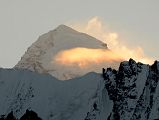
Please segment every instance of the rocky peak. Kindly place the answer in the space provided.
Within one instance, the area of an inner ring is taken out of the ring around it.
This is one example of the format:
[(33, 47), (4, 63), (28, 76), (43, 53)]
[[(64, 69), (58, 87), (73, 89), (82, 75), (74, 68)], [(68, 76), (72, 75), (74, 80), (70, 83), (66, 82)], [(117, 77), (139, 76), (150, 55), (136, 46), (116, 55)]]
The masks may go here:
[(155, 61), (153, 65), (152, 64), (151, 68), (154, 72), (159, 73), (159, 62), (157, 61)]
[(120, 64), (119, 69), (119, 73), (122, 73), (130, 77), (132, 74), (135, 75), (137, 74), (137, 69), (139, 65), (139, 64), (136, 63), (133, 59), (129, 59), (129, 61), (125, 61)]
[(132, 59), (128, 60), (130, 61), (125, 61), (121, 63), (118, 71), (114, 72), (116, 70), (109, 68), (104, 72), (105, 86), (108, 91), (109, 96), (112, 101), (113, 99), (113, 103), (114, 103), (112, 112), (109, 117), (110, 120), (152, 120), (157, 119), (159, 118), (158, 113), (159, 115), (159, 92), (158, 94), (159, 86), (158, 88), (159, 80), (159, 62), (155, 61), (153, 65), (146, 65), (141, 63), (137, 63)]

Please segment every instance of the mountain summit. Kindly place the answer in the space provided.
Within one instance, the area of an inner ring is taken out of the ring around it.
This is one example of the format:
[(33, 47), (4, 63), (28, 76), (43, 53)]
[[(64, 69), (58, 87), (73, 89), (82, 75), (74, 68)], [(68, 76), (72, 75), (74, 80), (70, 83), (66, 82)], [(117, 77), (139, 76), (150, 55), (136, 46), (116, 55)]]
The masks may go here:
[[(54, 30), (50, 31), (47, 33), (40, 36), (36, 42), (31, 45), (21, 59), (15, 67), (15, 68), (22, 69), (27, 69), (41, 73), (48, 73), (54, 76), (59, 79), (64, 79), (62, 80), (73, 78), (79, 76), (80, 76), (94, 70), (90, 69), (81, 69), (74, 67), (72, 67), (72, 68), (59, 65), (60, 64), (53, 63), (53, 59), (57, 53), (62, 51), (74, 48), (82, 48), (101, 49), (108, 49), (106, 44), (105, 44), (99, 40), (84, 33), (81, 33), (65, 25), (60, 25)], [(100, 67), (99, 70), (100, 72)]]
[(66, 32), (66, 31), (70, 33), (72, 32), (73, 33), (79, 32), (75, 30), (70, 27), (67, 26), (63, 24), (62, 24), (60, 25), (55, 29), (58, 31), (62, 31)]

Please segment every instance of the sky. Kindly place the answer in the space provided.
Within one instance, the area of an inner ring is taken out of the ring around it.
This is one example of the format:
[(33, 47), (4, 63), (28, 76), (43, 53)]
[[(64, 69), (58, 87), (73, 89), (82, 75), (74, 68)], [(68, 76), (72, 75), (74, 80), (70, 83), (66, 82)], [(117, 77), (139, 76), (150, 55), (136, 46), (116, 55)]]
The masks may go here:
[(141, 47), (145, 55), (155, 60), (159, 58), (159, 53), (158, 55), (159, 47), (159, 13), (158, 15), (159, 7), (159, 0), (119, 0), (70, 0), (65, 1), (63, 0), (0, 0), (0, 67), (9, 68), (14, 66), (20, 59), (30, 45), (37, 40), (39, 36), (49, 31), (54, 29), (61, 24), (65, 24), (70, 26), (74, 26), (79, 29), (79, 25), (83, 25), (94, 18), (98, 18), (106, 30), (117, 34), (120, 38), (117, 42), (121, 42), (129, 48)]

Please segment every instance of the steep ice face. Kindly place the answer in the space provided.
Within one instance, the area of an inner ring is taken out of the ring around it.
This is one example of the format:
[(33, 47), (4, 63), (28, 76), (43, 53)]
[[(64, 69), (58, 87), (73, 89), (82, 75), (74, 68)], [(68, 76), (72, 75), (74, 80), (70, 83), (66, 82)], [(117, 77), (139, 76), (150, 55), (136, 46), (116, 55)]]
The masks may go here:
[[(78, 32), (64, 25), (61, 25), (56, 28), (56, 29), (45, 34), (39, 37), (39, 39), (29, 47), (27, 51), (15, 67), (16, 68), (23, 69), (27, 69), (41, 73), (48, 73), (54, 76), (59, 79), (63, 79), (63, 80), (72, 78), (83, 75), (94, 70), (86, 69), (81, 69), (73, 67), (68, 67), (62, 66), (52, 62), (54, 57), (58, 52), (69, 49), (79, 47), (88, 48), (107, 49), (107, 45), (100, 41), (86, 34)], [(100, 69), (100, 67), (98, 70), (99, 73)]]
[(158, 91), (159, 72), (159, 63), (156, 61), (152, 66), (141, 64), (143, 63), (137, 63), (133, 60), (131, 59), (127, 62), (122, 62), (120, 66), (118, 71), (108, 68), (106, 72), (105, 73), (105, 70), (103, 75), (105, 79), (106, 84), (105, 85), (108, 91), (109, 96), (112, 101), (113, 99), (113, 108), (112, 112), (109, 117), (110, 120), (118, 119), (123, 120), (150, 120), (159, 119), (159, 101), (158, 97), (159, 97)]
[(27, 70), (5, 69), (0, 69), (0, 115), (9, 113), (9, 112), (13, 111), (15, 116), (18, 117), (22, 116), (25, 112), (27, 108), (34, 111), (44, 120), (83, 120), (93, 115), (92, 112), (94, 111), (96, 115), (95, 119), (99, 119), (102, 120), (102, 118), (108, 117), (112, 109), (113, 105), (111, 100), (110, 100), (104, 85), (104, 81), (101, 75), (96, 73), (90, 73), (85, 75), (85, 76), (70, 80), (66, 81), (60, 81), (50, 75), (44, 75), (33, 72)]

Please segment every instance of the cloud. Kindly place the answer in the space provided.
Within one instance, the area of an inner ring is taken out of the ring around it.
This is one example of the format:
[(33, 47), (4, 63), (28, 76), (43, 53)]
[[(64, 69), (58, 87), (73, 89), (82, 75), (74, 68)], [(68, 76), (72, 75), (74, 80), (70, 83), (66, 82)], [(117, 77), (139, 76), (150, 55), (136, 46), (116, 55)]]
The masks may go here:
[(86, 22), (81, 22), (71, 23), (71, 25), (69, 25), (78, 31), (89, 34), (89, 35), (93, 36), (98, 39), (107, 44), (109, 48), (113, 52), (111, 53), (116, 54), (122, 58), (120, 59), (129, 60), (127, 59), (132, 58), (136, 60), (147, 64), (151, 64), (153, 63), (153, 59), (145, 55), (144, 50), (139, 46), (133, 48), (129, 46), (124, 44), (125, 43), (121, 41), (119, 37), (119, 34), (115, 32), (109, 31), (104, 23), (99, 17), (94, 17), (92, 18)]
[(108, 63), (108, 62), (110, 63), (122, 61), (122, 60), (121, 56), (109, 50), (103, 49), (94, 49), (86, 48), (82, 48), (78, 47), (80, 48), (74, 48), (67, 50), (62, 51), (57, 54), (54, 58), (55, 62), (63, 65), (70, 66), (77, 66), (81, 68), (83, 68), (90, 67), (90, 66), (95, 64), (96, 65), (102, 64), (106, 62)]

